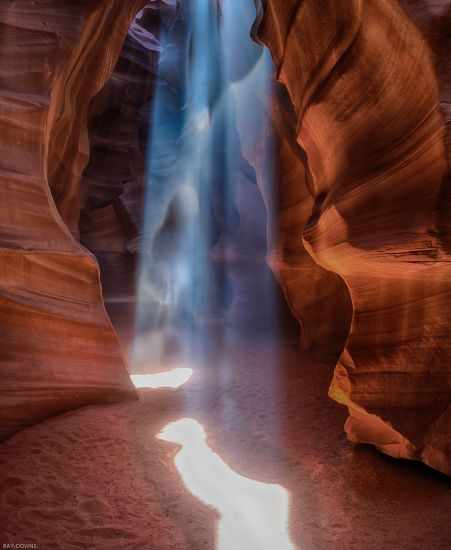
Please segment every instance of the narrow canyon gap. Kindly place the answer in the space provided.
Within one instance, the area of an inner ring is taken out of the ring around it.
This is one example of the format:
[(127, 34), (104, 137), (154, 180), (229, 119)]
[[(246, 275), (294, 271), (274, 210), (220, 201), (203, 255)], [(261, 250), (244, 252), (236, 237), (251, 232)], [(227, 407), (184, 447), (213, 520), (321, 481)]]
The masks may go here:
[(251, 548), (319, 550), (446, 549), (451, 545), (449, 475), (451, 471), (450, 256), (451, 0), (135, 0), (128, 2), (97, 0), (13, 0), (0, 6), (0, 333), (3, 337), (0, 364), (0, 543), (39, 543), (39, 547), (173, 550)]

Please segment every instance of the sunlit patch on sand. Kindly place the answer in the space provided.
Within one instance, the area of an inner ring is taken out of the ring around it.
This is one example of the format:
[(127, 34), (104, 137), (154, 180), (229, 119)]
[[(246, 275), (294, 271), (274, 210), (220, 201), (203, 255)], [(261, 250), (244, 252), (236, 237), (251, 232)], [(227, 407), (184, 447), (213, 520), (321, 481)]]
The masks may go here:
[(175, 455), (175, 464), (188, 490), (205, 504), (216, 509), (220, 516), (217, 540), (217, 550), (294, 550), (295, 546), (290, 539), (288, 531), (289, 505), (289, 494), (284, 488), (278, 485), (259, 482), (240, 475), (233, 471), (208, 445), (204, 428), (196, 420), (185, 418), (168, 424), (156, 437), (159, 439), (181, 445), (181, 450)]
[(177, 389), (189, 381), (193, 373), (192, 369), (188, 368), (176, 368), (169, 371), (151, 374), (143, 374), (131, 375), (131, 379), (134, 385), (138, 389), (151, 389), (168, 388)]

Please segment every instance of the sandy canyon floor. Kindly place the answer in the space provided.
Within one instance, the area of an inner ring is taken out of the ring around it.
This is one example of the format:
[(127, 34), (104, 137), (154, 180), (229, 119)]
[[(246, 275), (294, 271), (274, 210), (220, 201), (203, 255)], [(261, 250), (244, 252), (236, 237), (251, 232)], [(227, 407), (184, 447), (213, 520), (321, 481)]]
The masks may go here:
[[(93, 406), (55, 418), (19, 433), (0, 447), (0, 543), (37, 544), (39, 549), (166, 550), (249, 550), (297, 548), (304, 550), (449, 550), (451, 543), (451, 482), (420, 465), (393, 461), (366, 447), (352, 447), (343, 436), (344, 411), (325, 398), (330, 374), (327, 368), (301, 357), (295, 337), (280, 339), (242, 333), (224, 339), (224, 331), (216, 329), (209, 334), (209, 350), (197, 365), (171, 365), (194, 370), (191, 379), (178, 389), (141, 390), (139, 401), (110, 406)], [(187, 439), (182, 447), (156, 437), (168, 424), (188, 418), (204, 428), (207, 439), (201, 445)], [(189, 484), (175, 464), (182, 450), (192, 462)], [(274, 495), (288, 498), (286, 510), (270, 501)], [(211, 503), (201, 499), (203, 490), (215, 495)], [(286, 533), (277, 527), (286, 511)], [(273, 505), (273, 522), (267, 519)], [(195, 483), (201, 484), (196, 497)]]

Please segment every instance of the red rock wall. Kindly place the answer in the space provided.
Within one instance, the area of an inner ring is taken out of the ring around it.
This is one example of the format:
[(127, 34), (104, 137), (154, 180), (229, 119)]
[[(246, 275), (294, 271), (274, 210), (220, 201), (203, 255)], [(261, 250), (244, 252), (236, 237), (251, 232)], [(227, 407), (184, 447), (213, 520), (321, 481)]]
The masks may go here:
[(311, 179), (305, 154), (297, 143), (293, 109), (285, 90), (281, 86), (276, 88), (271, 116), (274, 135), (274, 171), (276, 182), (276, 199), (272, 209), (273, 215), (270, 233), (275, 236), (268, 259), (270, 264), (280, 283), (292, 312), (299, 321), (301, 326), (300, 335), (302, 348), (322, 359), (336, 361), (344, 346), (351, 322), (352, 306), (348, 291), (342, 279), (334, 273), (323, 268), (314, 261), (306, 249), (301, 236), (314, 208), (314, 199), (311, 189)]
[[(257, 37), (271, 48), (279, 80), (286, 88), (294, 110), (296, 138), (305, 155), (303, 166), (308, 174), (280, 179), (281, 194), (299, 195), (299, 211), (292, 222), (293, 240), (300, 239), (317, 265), (341, 278), (352, 302), (352, 320), (346, 344), (338, 362), (330, 391), (331, 397), (349, 408), (346, 430), (351, 441), (372, 443), (391, 456), (422, 460), (445, 473), (451, 473), (451, 339), (448, 320), (451, 295), (449, 224), (447, 212), (449, 173), (443, 117), (438, 104), (448, 86), (439, 87), (437, 75), (442, 79), (448, 74), (442, 42), (435, 32), (440, 21), (425, 23), (425, 1), (405, 2), (434, 38), (442, 56), (433, 57), (426, 40), (395, 0), (267, 0)], [(302, 231), (305, 214), (300, 203), (302, 192), (295, 187), (308, 188), (310, 217)], [(341, 323), (344, 312), (329, 322)]]
[[(135, 334), (136, 288), (139, 244), (143, 228), (142, 220), (145, 201), (146, 157), (150, 115), (150, 107), (158, 61), (158, 52), (145, 49), (128, 34), (114, 70), (109, 79), (91, 104), (89, 120), (90, 159), (81, 179), (81, 199), (80, 240), (96, 257), (100, 265), (105, 305), (125, 349), (133, 343)], [(158, 10), (148, 10), (145, 21), (147, 30), (151, 29), (157, 34), (160, 14)]]
[(0, 439), (41, 419), (84, 404), (113, 401), (136, 396), (127, 374), (116, 336), (104, 309), (98, 266), (95, 258), (77, 242), (80, 199), (80, 176), (88, 158), (87, 115), (91, 98), (100, 90), (115, 64), (132, 16), (141, 5), (142, 1), (78, 0), (63, 4), (58, 0), (18, 1), (0, 4), (0, 131), (1, 135), (0, 176), (0, 330), (2, 337), (0, 360)]

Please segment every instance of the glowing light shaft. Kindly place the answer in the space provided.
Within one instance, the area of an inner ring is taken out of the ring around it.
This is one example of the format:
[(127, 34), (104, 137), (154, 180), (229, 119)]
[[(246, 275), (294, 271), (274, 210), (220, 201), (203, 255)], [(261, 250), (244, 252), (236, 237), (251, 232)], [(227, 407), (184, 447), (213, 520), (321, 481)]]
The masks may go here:
[(189, 368), (177, 368), (170, 371), (148, 374), (143, 374), (131, 375), (131, 380), (137, 389), (152, 389), (169, 388), (176, 389), (182, 386), (189, 381), (193, 374), (193, 370)]

